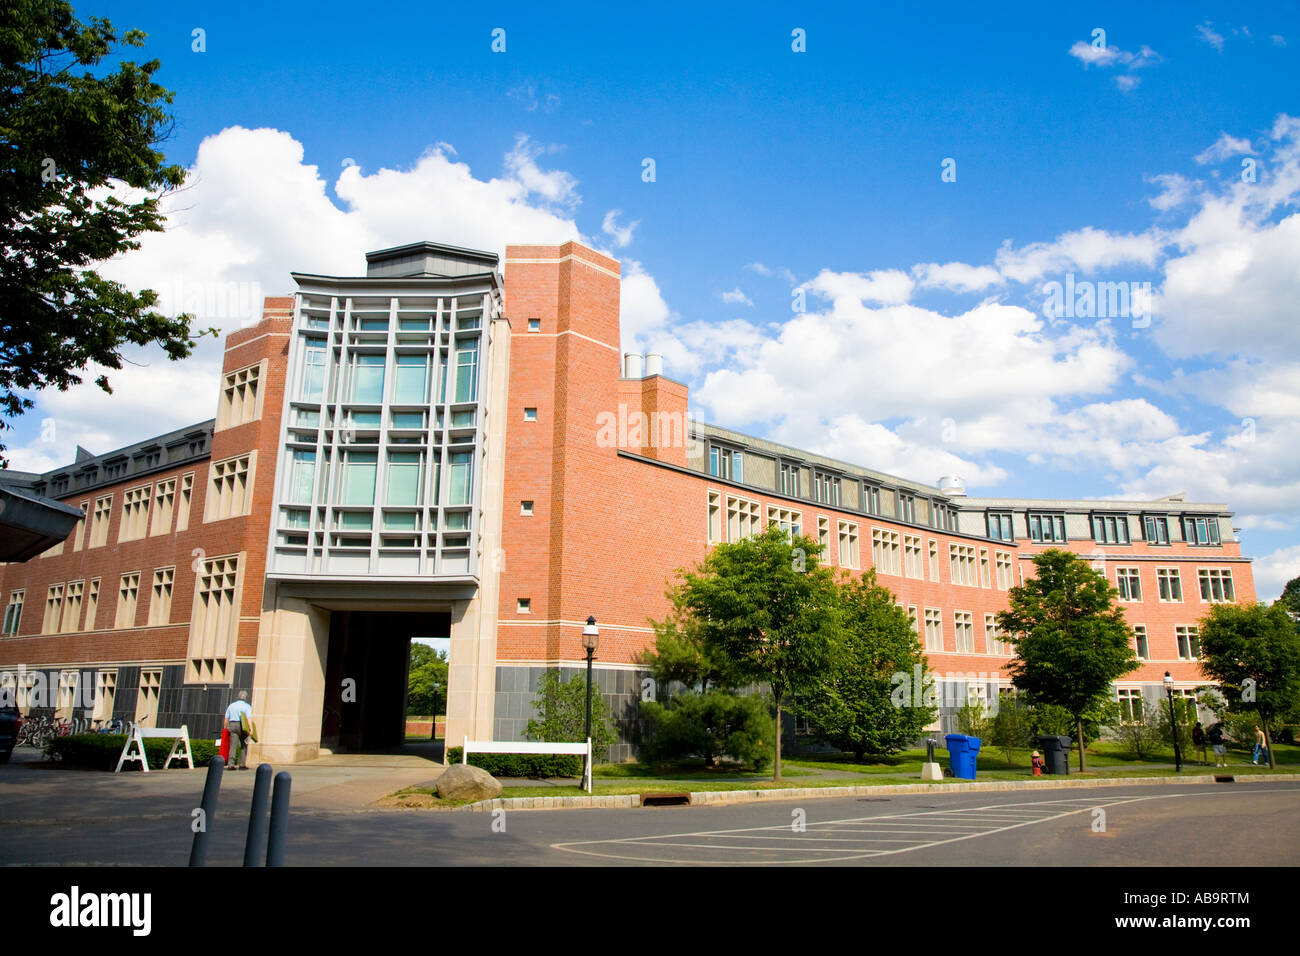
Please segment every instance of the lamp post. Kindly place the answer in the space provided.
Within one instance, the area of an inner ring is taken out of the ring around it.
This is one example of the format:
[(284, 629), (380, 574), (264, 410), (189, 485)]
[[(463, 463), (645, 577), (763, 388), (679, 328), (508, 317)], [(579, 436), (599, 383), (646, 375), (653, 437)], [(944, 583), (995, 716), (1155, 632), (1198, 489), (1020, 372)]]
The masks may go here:
[[(585, 738), (590, 742), (591, 736), (592, 700), (592, 675), (593, 657), (598, 645), (598, 629), (594, 615), (588, 617), (586, 624), (582, 631), (583, 645), (586, 651), (587, 669), (585, 730)], [(584, 758), (584, 780), (590, 772), (590, 767), (585, 765), (588, 758)]]
[(431, 723), (431, 740), (436, 740), (436, 721), (438, 706), (438, 694), (440, 689), (440, 685), (437, 681), (432, 684), (433, 698), (433, 711)]
[(1176, 772), (1181, 772), (1181, 754), (1179, 744), (1179, 731), (1173, 697), (1173, 679), (1170, 672), (1166, 671), (1163, 680), (1167, 695), (1171, 716)]

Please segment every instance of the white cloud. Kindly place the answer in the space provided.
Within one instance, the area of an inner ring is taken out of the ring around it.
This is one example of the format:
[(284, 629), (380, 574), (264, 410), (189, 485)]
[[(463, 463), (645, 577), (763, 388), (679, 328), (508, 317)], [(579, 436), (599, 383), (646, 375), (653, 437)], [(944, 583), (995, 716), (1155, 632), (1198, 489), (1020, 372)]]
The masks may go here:
[(1119, 235), (1088, 226), (1062, 235), (1052, 242), (1035, 242), (1016, 249), (1007, 239), (997, 253), (996, 264), (1003, 276), (1014, 281), (1028, 283), (1050, 274), (1059, 274), (1074, 268), (1089, 273), (1122, 265), (1138, 265), (1153, 267), (1159, 260), (1164, 241), (1160, 233), (1155, 231), (1136, 234)]
[(572, 175), (562, 170), (543, 171), (537, 164), (537, 159), (549, 152), (555, 152), (555, 147), (543, 147), (532, 144), (528, 135), (518, 134), (514, 148), (507, 154), (505, 164), (513, 179), (522, 185), (528, 193), (537, 195), (547, 202), (559, 205), (575, 206), (581, 201), (576, 191), (577, 183)]
[(1207, 20), (1204, 24), (1198, 25), (1196, 29), (1200, 39), (1220, 52), (1222, 52), (1224, 47), (1224, 37), (1213, 29), (1213, 23)]
[(1191, 180), (1179, 174), (1156, 174), (1158, 175), (1144, 177), (1144, 181), (1159, 186), (1161, 190), (1158, 195), (1147, 199), (1148, 204), (1158, 211), (1166, 212), (1179, 207), (1190, 201), (1203, 184), (1198, 180)]
[(1195, 157), (1195, 161), (1202, 165), (1213, 162), (1220, 162), (1232, 156), (1252, 153), (1253, 149), (1249, 139), (1235, 138), (1224, 132), (1219, 137), (1212, 145)]
[(794, 285), (797, 281), (796, 277), (788, 268), (784, 267), (771, 268), (760, 262), (752, 262), (743, 267), (765, 277), (779, 276)]
[(1285, 39), (1282, 35), (1274, 34), (1271, 39), (1275, 46), (1285, 47), (1287, 44)]
[(720, 293), (720, 297), (724, 303), (731, 304), (742, 304), (749, 307), (753, 307), (754, 302), (738, 287), (731, 290)]
[(936, 263), (918, 264), (912, 268), (912, 275), (916, 280), (918, 285), (924, 288), (941, 288), (961, 293), (981, 292), (1004, 281), (999, 271), (991, 266), (974, 266), (959, 262), (951, 262), (940, 265)]
[(1114, 77), (1117, 87), (1124, 92), (1129, 92), (1137, 87), (1140, 83), (1140, 78), (1136, 76), (1126, 74)]
[(614, 209), (607, 212), (602, 222), (602, 231), (611, 236), (616, 246), (620, 248), (625, 247), (631, 243), (635, 229), (639, 226), (640, 220), (633, 221), (624, 226), (620, 226), (617, 221), (622, 214), (622, 209)]
[(1138, 69), (1160, 62), (1161, 57), (1155, 50), (1146, 45), (1141, 46), (1137, 53), (1125, 51), (1116, 46), (1101, 46), (1081, 40), (1074, 43), (1068, 50), (1069, 55), (1079, 60), (1086, 66), (1096, 66), (1104, 68), (1121, 66), (1131, 70)]
[(867, 301), (885, 305), (898, 305), (906, 303), (910, 299), (915, 283), (907, 273), (894, 269), (872, 271), (868, 274), (834, 272), (830, 270), (824, 270), (812, 280), (803, 284), (803, 288), (811, 290), (829, 299), (836, 300), (842, 299)]
[(1300, 575), (1300, 544), (1275, 550), (1264, 556), (1255, 558), (1252, 565), (1257, 597), (1259, 601), (1271, 602), (1277, 600), (1286, 584), (1292, 579)]

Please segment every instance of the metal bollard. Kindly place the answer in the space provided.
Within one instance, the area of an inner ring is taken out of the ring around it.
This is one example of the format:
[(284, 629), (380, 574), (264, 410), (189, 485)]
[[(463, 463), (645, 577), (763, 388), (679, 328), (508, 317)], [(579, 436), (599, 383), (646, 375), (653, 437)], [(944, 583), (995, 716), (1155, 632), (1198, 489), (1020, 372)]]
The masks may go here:
[(210, 760), (201, 802), (203, 825), (194, 835), (188, 867), (204, 867), (207, 853), (209, 835), (214, 820), (225, 762), (219, 755)]
[(270, 830), (267, 848), (266, 865), (270, 867), (280, 867), (284, 865), (290, 795), (291, 777), (286, 770), (275, 775), (270, 817)]
[(267, 809), (271, 784), (272, 766), (263, 762), (257, 767), (253, 792), (243, 863), (244, 867), (256, 867), (264, 864), (259, 860), (261, 848), (267, 841)]
[(935, 762), (934, 750), (936, 745), (936, 740), (930, 737), (927, 741), (927, 762)]

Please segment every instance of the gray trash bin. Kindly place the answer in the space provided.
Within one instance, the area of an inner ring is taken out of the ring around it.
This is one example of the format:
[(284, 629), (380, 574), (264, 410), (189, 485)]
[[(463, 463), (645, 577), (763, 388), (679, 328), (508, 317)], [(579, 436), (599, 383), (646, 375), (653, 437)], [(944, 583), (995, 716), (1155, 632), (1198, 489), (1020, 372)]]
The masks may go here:
[(1067, 736), (1049, 735), (1042, 735), (1037, 738), (1043, 754), (1045, 773), (1050, 774), (1069, 775), (1069, 758), (1071, 738)]

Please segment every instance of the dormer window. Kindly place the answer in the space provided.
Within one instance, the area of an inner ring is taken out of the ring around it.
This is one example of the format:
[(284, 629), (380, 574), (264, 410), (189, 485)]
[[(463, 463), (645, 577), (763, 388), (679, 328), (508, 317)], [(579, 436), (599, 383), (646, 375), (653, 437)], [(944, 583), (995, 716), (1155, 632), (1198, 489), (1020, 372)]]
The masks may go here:
[(709, 474), (714, 477), (743, 483), (743, 459), (740, 451), (711, 444), (709, 451)]

